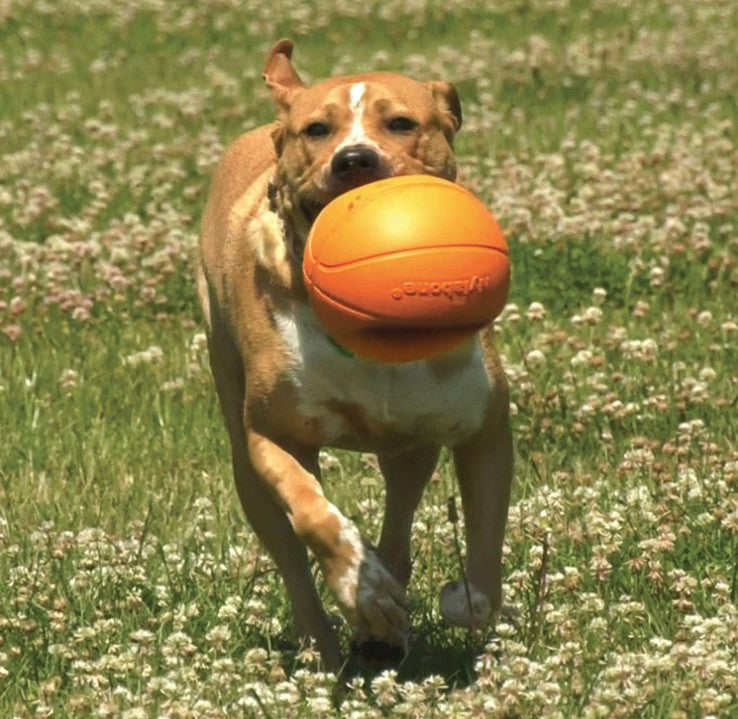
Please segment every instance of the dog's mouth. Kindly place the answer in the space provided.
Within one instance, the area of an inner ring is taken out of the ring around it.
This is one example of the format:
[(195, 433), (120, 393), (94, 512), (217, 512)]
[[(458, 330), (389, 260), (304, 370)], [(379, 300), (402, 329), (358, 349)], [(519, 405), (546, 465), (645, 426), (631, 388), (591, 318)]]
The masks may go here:
[(337, 197), (364, 185), (393, 176), (390, 172), (383, 173), (371, 172), (363, 173), (355, 172), (350, 177), (340, 181), (331, 181), (327, 189), (321, 193), (320, 198), (312, 197), (305, 197), (300, 200), (300, 206), (308, 221), (312, 224), (324, 208)]
[(337, 148), (318, 170), (305, 177), (298, 190), (299, 205), (307, 220), (312, 224), (324, 208), (337, 197), (364, 185), (399, 174), (396, 162), (392, 162), (386, 154), (374, 147), (364, 143), (357, 143)]
[(301, 210), (311, 225), (312, 225), (320, 213), (328, 203), (330, 201), (321, 202), (310, 199), (303, 199), (300, 204)]

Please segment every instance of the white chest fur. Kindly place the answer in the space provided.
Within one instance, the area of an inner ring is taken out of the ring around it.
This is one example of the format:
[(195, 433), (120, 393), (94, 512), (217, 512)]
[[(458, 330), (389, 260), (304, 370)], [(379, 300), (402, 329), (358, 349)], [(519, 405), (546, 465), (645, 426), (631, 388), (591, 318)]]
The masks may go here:
[(478, 342), (471, 343), (441, 361), (398, 364), (380, 364), (346, 356), (333, 345), (309, 308), (300, 306), (294, 314), (277, 316), (278, 329), (288, 350), (291, 362), (289, 372), (298, 392), (301, 413), (308, 418), (316, 420), (323, 429), (325, 443), (334, 446), (363, 444), (363, 438), (356, 436), (356, 429), (336, 407), (347, 404), (360, 408), (371, 426), (379, 428), (381, 433), (427, 440), (450, 446), (470, 435), (482, 423), (491, 387)]

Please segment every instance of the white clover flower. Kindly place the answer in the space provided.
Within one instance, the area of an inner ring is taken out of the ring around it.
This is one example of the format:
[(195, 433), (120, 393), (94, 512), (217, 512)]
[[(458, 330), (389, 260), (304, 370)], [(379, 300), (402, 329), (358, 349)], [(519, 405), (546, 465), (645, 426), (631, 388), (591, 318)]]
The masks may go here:
[(318, 715), (333, 714), (333, 706), (329, 697), (323, 697), (319, 696), (317, 697), (308, 697), (307, 703), (310, 710)]
[(199, 354), (203, 352), (207, 349), (207, 334), (203, 332), (195, 333), (191, 339), (189, 348), (191, 353), (195, 354)]
[(319, 460), (321, 469), (326, 470), (341, 469), (341, 464), (340, 460), (334, 453), (324, 449), (319, 451)]
[(243, 709), (247, 712), (246, 716), (261, 716), (263, 713), (261, 703), (254, 696), (246, 694), (240, 697), (236, 703), (239, 708)]
[(223, 605), (218, 609), (218, 618), (222, 620), (233, 620), (239, 617), (243, 604), (243, 599), (237, 595), (232, 595), (227, 597)]
[(83, 322), (89, 320), (92, 315), (91, 310), (91, 306), (87, 304), (83, 304), (74, 308), (72, 312), (72, 319)]
[(526, 364), (531, 367), (536, 368), (542, 366), (546, 363), (546, 356), (542, 351), (535, 349), (527, 353), (526, 358)]
[(532, 302), (529, 306), (526, 312), (526, 317), (530, 320), (541, 320), (545, 319), (547, 313), (545, 307), (539, 302)]
[(134, 353), (125, 357), (123, 361), (124, 364), (130, 366), (137, 366), (143, 364), (157, 363), (163, 360), (164, 356), (164, 353), (161, 347), (153, 345), (145, 350)]
[(182, 631), (175, 631), (165, 639), (163, 649), (164, 656), (169, 656), (188, 657), (196, 653), (197, 648), (189, 635)]
[(696, 319), (697, 323), (701, 325), (701, 326), (705, 326), (709, 325), (712, 321), (713, 317), (712, 313), (708, 310), (703, 310), (697, 315)]
[(577, 353), (570, 361), (571, 366), (575, 367), (588, 366), (591, 362), (593, 357), (593, 353), (589, 350), (584, 349), (577, 352)]
[[(502, 639), (514, 637), (517, 633), (515, 626), (507, 622), (501, 621), (496, 624), (495, 629), (496, 632)], [(526, 578), (527, 580), (527, 573)]]
[(22, 297), (18, 296), (14, 296), (10, 301), (8, 305), (8, 310), (12, 317), (16, 317), (22, 314), (27, 308), (27, 303)]
[(269, 635), (274, 636), (278, 636), (283, 631), (283, 627), (280, 620), (276, 617), (270, 616), (266, 625), (266, 631)]
[(133, 632), (129, 635), (129, 639), (133, 642), (139, 644), (147, 645), (152, 643), (155, 639), (155, 635), (150, 630), (141, 629)]
[(252, 664), (258, 666), (265, 666), (268, 662), (269, 656), (267, 651), (263, 648), (257, 647), (248, 650), (244, 657), (246, 664)]
[(180, 390), (184, 388), (185, 384), (185, 379), (180, 377), (164, 382), (161, 386), (161, 392), (172, 392)]
[(217, 646), (222, 646), (231, 640), (231, 631), (226, 625), (218, 625), (210, 630), (206, 635), (206, 640), (211, 644)]
[(721, 525), (729, 531), (734, 534), (738, 535), (738, 503), (734, 509), (721, 520)]
[(144, 719), (148, 716), (148, 712), (142, 707), (133, 707), (133, 709), (127, 709), (121, 715), (122, 719)]
[(640, 300), (637, 301), (635, 306), (633, 312), (636, 317), (641, 318), (646, 316), (650, 310), (650, 304), (646, 301)]
[(76, 370), (70, 369), (66, 369), (60, 374), (59, 382), (64, 389), (72, 389), (76, 387), (78, 383), (79, 378), (79, 374)]
[(665, 276), (665, 272), (663, 268), (658, 266), (654, 266), (649, 272), (649, 276), (651, 287), (661, 287), (664, 283)]
[(599, 324), (603, 316), (603, 312), (600, 308), (595, 306), (592, 306), (587, 308), (584, 312), (583, 317), (583, 321), (587, 324), (591, 325), (595, 325)]
[(2, 327), (2, 331), (11, 342), (16, 342), (23, 334), (23, 330), (20, 325), (13, 324), (9, 324)]
[(658, 357), (659, 348), (657, 343), (653, 338), (648, 338), (644, 340), (625, 340), (620, 343), (619, 349), (625, 359), (635, 359), (650, 363), (655, 361)]
[(199, 522), (205, 522), (214, 520), (213, 508), (213, 504), (210, 498), (201, 496), (197, 498), (192, 502), (192, 506), (196, 514), (196, 520)]
[(520, 309), (517, 304), (513, 303), (506, 304), (496, 321), (503, 323), (514, 323), (520, 320)]

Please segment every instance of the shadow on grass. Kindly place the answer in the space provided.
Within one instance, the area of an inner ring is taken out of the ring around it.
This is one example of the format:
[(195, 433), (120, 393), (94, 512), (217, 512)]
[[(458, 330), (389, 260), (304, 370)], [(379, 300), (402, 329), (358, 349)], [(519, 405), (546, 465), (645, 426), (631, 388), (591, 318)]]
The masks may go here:
[(368, 682), (384, 671), (396, 670), (398, 682), (421, 682), (431, 676), (441, 676), (449, 689), (463, 688), (472, 684), (477, 678), (475, 667), (477, 659), (492, 637), (487, 633), (473, 633), (454, 630), (452, 637), (449, 631), (441, 631), (437, 628), (430, 631), (424, 631), (420, 627), (413, 633), (408, 653), (401, 661), (372, 661), (353, 653), (349, 656), (342, 675), (345, 680), (361, 677)]
[[(355, 651), (348, 652), (344, 666), (340, 674), (337, 690), (340, 696), (340, 687), (359, 677), (367, 687), (372, 680), (383, 672), (391, 670), (396, 671), (396, 682), (421, 682), (432, 676), (441, 677), (449, 690), (466, 688), (477, 680), (475, 666), (478, 659), (495, 635), (493, 631), (473, 632), (436, 626), (418, 626), (413, 630), (408, 653), (404, 658), (392, 657), (385, 659), (368, 658)], [(281, 654), (281, 664), (285, 672), (290, 675), (299, 668), (306, 667), (295, 659), (300, 650), (299, 642), (292, 636), (284, 636), (261, 646), (268, 650), (278, 650)]]

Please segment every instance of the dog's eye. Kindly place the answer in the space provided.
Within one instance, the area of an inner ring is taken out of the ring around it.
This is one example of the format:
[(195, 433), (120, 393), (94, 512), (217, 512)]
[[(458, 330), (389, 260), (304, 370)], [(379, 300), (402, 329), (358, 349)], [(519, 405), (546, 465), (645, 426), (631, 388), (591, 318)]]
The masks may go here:
[(385, 125), (390, 132), (403, 133), (412, 131), (417, 127), (418, 123), (414, 119), (403, 116), (397, 116), (388, 120)]
[(311, 123), (304, 128), (303, 133), (309, 137), (314, 138), (323, 138), (328, 136), (331, 132), (330, 126), (324, 122), (317, 121)]

